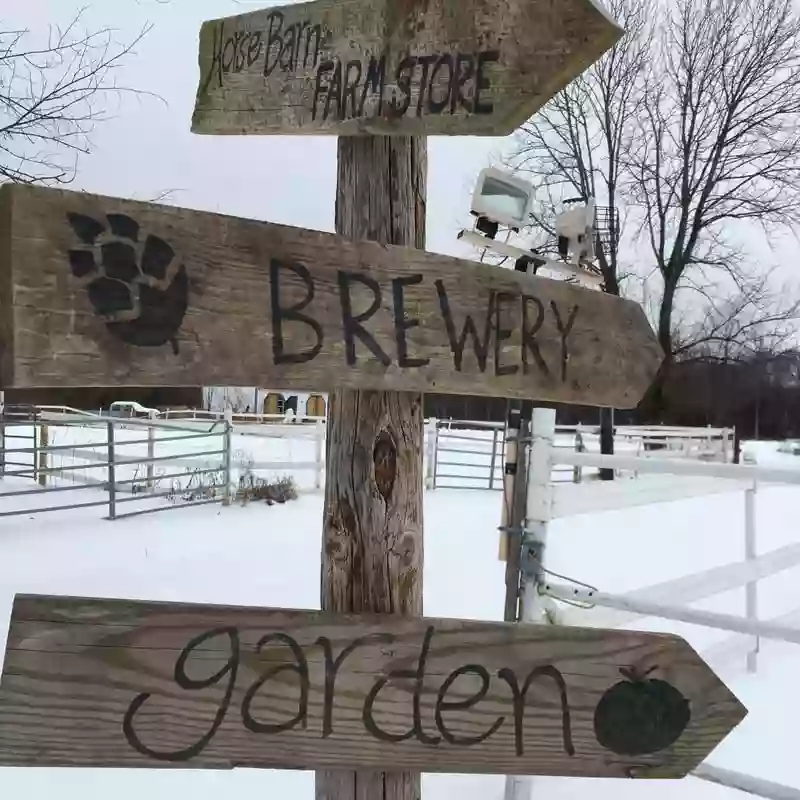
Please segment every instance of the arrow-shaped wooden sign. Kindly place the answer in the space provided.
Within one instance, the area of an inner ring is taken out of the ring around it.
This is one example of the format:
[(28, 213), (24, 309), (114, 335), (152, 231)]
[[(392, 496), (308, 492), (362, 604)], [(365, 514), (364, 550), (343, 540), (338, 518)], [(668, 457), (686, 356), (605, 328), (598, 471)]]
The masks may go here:
[(192, 131), (209, 134), (310, 134), (508, 135), (612, 46), (623, 32), (595, 0), (322, 0), (261, 10), (205, 23), (200, 34), (200, 78)]
[(614, 630), (372, 616), (337, 616), (314, 612), (41, 597), (15, 598), (0, 691), (0, 766), (167, 767), (212, 768), (253, 767), (375, 769), (386, 768), (444, 772), (470, 772), (630, 778), (680, 778), (695, 768), (746, 715), (747, 711), (686, 642), (672, 635)]
[(662, 352), (641, 308), (636, 303), (560, 282), (411, 249), (348, 240), (326, 233), (158, 205), (28, 186), (7, 186), (0, 189), (0, 387), (119, 386), (267, 386), (324, 391), (340, 387), (514, 397), (625, 408), (637, 405), (659, 367)]

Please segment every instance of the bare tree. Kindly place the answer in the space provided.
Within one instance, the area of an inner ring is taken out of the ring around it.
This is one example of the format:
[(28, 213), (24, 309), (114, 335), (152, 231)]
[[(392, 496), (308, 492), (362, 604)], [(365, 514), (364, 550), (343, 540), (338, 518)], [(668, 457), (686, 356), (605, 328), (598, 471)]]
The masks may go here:
[(652, 415), (663, 410), (661, 390), (673, 360), (706, 357), (712, 350), (744, 353), (771, 330), (773, 351), (792, 337), (799, 307), (775, 281), (773, 269), (754, 263), (750, 240), (800, 220), (800, 25), (791, 0), (684, 0), (679, 4), (648, 0), (612, 0), (610, 9), (628, 33), (617, 45), (526, 124), (510, 163), (531, 175), (539, 190), (541, 205), (535, 224), (549, 237), (553, 207), (569, 195), (593, 196), (612, 210), (607, 230), (595, 246), (607, 291), (618, 294), (631, 274), (658, 276), (659, 287), (653, 319), (667, 359), (647, 402)]
[(0, 30), (0, 181), (60, 183), (68, 183), (74, 178), (78, 156), (89, 152), (91, 135), (96, 123), (106, 117), (109, 94), (130, 91), (117, 84), (115, 71), (152, 26), (146, 26), (129, 44), (121, 44), (115, 40), (113, 31), (105, 28), (94, 32), (84, 31), (80, 11), (65, 28), (51, 27), (45, 43), (37, 44), (29, 30)]
[(716, 286), (712, 289), (695, 287), (705, 300), (701, 318), (687, 319), (678, 314), (673, 323), (672, 339), (673, 357), (681, 362), (698, 361), (722, 363), (747, 362), (759, 355), (767, 354), (772, 358), (780, 358), (786, 353), (793, 352), (796, 346), (796, 321), (800, 315), (800, 302), (791, 288), (779, 286), (772, 269), (748, 279), (740, 278), (736, 287), (727, 294)]
[(594, 196), (599, 207), (610, 210), (604, 228), (596, 241), (597, 261), (603, 274), (605, 291), (617, 295), (626, 272), (620, 270), (624, 225), (619, 206), (623, 187), (624, 167), (643, 100), (643, 75), (651, 49), (653, 0), (610, 0), (609, 11), (627, 32), (616, 45), (551, 101), (521, 129), (508, 163), (517, 170), (529, 174), (538, 191), (537, 206), (534, 212), (534, 227), (554, 240), (553, 219), (556, 207), (568, 198), (576, 197), (584, 201)]
[[(704, 291), (711, 304), (699, 312), (712, 314), (711, 328), (700, 326), (698, 343), (715, 339), (714, 330), (725, 330), (728, 343), (734, 333), (747, 339), (751, 331), (792, 320), (798, 308), (791, 304), (779, 311), (765, 301), (770, 295), (738, 241), (753, 222), (767, 232), (797, 221), (800, 189), (800, 137), (797, 122), (800, 111), (800, 24), (791, 0), (688, 0), (678, 4), (663, 4), (661, 33), (655, 40), (634, 142), (626, 165), (629, 199), (643, 210), (642, 230), (663, 285), (657, 322), (658, 337), (667, 357), (661, 380), (654, 386), (652, 409), (659, 412), (659, 389), (671, 361), (693, 346), (684, 338), (676, 348), (674, 318), (680, 292)], [(712, 274), (722, 275), (736, 299), (722, 307), (715, 305), (707, 290), (713, 283)]]
[[(646, 65), (652, 38), (652, 0), (611, 0), (609, 11), (627, 32), (612, 49), (561, 92), (521, 129), (517, 145), (509, 159), (510, 166), (529, 175), (537, 189), (537, 206), (534, 210), (534, 228), (540, 233), (543, 252), (556, 239), (553, 222), (557, 206), (567, 199), (587, 200), (592, 196), (598, 204), (598, 232), (595, 243), (597, 263), (602, 272), (604, 291), (618, 296), (626, 273), (622, 267), (624, 222), (619, 205), (624, 166), (643, 96), (642, 74)], [(613, 419), (610, 410), (603, 409), (600, 418), (601, 453), (614, 454)], [(613, 470), (601, 470), (601, 479), (613, 479)]]

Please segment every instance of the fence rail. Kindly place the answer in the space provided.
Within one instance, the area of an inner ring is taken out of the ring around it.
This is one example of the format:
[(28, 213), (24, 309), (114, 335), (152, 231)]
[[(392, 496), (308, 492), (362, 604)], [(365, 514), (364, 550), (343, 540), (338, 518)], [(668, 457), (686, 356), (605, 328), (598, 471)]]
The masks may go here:
[[(16, 410), (6, 408), (0, 418), (0, 478), (28, 478), (40, 484), (39, 488), (16, 488), (16, 484), (0, 491), (0, 500), (7, 500), (0, 515), (5, 517), (25, 514), (107, 507), (107, 519), (118, 519), (175, 508), (214, 502), (230, 502), (230, 472), (223, 469), (229, 444), (229, 422), (214, 423), (204, 431), (151, 420), (122, 419), (79, 413), (75, 409), (46, 407)], [(104, 497), (82, 501), (67, 493), (87, 491), (104, 492)], [(181, 464), (185, 469), (156, 473), (156, 466)], [(55, 443), (52, 436), (55, 431), (73, 441), (66, 443)], [(14, 499), (23, 502), (24, 508), (7, 509)], [(50, 501), (52, 496), (74, 499), (71, 503)], [(173, 452), (155, 452), (166, 444)], [(168, 490), (159, 488), (166, 481), (170, 481)], [(216, 459), (210, 466), (200, 459)], [(183, 453), (173, 451), (184, 444)], [(200, 449), (190, 447), (199, 443)]]
[[(765, 484), (800, 485), (800, 470), (671, 459), (649, 459), (618, 455), (611, 456), (592, 453), (580, 453), (552, 448), (550, 456), (552, 462), (575, 466), (631, 470), (636, 473), (689, 477), (715, 481), (719, 491), (732, 490), (743, 492), (744, 537), (743, 560), (624, 594), (605, 593), (586, 588), (547, 582), (544, 589), (548, 595), (559, 600), (576, 601), (611, 610), (599, 613), (572, 609), (563, 613), (561, 619), (568, 624), (594, 624), (604, 627), (626, 625), (639, 618), (653, 616), (726, 630), (751, 637), (746, 652), (748, 672), (756, 672), (759, 638), (771, 638), (800, 644), (800, 631), (779, 620), (765, 621), (758, 619), (758, 584), (760, 580), (800, 565), (800, 544), (790, 544), (761, 556), (757, 556), (756, 506), (759, 486)], [(741, 587), (745, 587), (745, 618), (690, 608), (688, 604)], [(551, 504), (551, 518), (559, 514), (567, 505), (564, 497)], [(624, 498), (619, 497), (619, 506), (630, 505)], [(590, 497), (583, 510), (592, 507)]]
[[(554, 411), (535, 408), (527, 452), (527, 499), (522, 534), (519, 619), (531, 622), (618, 627), (643, 617), (655, 617), (729, 631), (738, 635), (716, 644), (703, 656), (716, 658), (745, 656), (746, 670), (752, 673), (758, 670), (758, 654), (762, 637), (800, 645), (799, 609), (772, 620), (758, 617), (758, 587), (761, 580), (800, 565), (800, 544), (793, 543), (759, 556), (757, 546), (756, 506), (759, 489), (764, 483), (800, 486), (800, 471), (726, 463), (732, 440), (726, 432), (719, 432), (721, 446), (714, 461), (698, 456), (678, 457), (666, 447), (671, 458), (663, 458), (664, 453), (646, 454), (643, 447), (637, 454), (604, 455), (557, 445)], [(610, 593), (549, 573), (545, 566), (549, 522), (554, 518), (575, 513), (622, 508), (662, 499), (678, 499), (689, 487), (692, 480), (704, 484), (698, 492), (733, 491), (743, 492), (744, 537), (743, 560), (623, 594)], [(695, 777), (774, 800), (800, 800), (800, 790), (704, 764), (694, 773)], [(644, 475), (641, 493), (627, 490), (638, 482), (626, 481), (580, 486), (558, 486), (554, 481), (554, 469), (559, 465), (577, 469), (612, 469), (618, 474)], [(744, 586), (745, 594), (745, 616), (704, 611), (688, 604)], [(505, 798), (529, 797), (530, 786), (507, 778)], [(577, 511), (569, 500), (579, 499)], [(675, 490), (675, 475), (680, 483)]]
[[(430, 420), (427, 425), (428, 447), (427, 486), (432, 489), (445, 488), (502, 490), (503, 455), (505, 447), (505, 426), (500, 423), (482, 423), (454, 420)], [(690, 428), (651, 426), (626, 426), (615, 429), (616, 448), (636, 460), (618, 464), (617, 475), (638, 477), (643, 457), (663, 456), (664, 452), (677, 459), (728, 462), (733, 458), (734, 430), (719, 428)], [(587, 448), (599, 450), (599, 428), (578, 426), (557, 426), (555, 430), (555, 445), (559, 450), (584, 452)], [(588, 463), (554, 463), (552, 472), (557, 481), (582, 482), (592, 476), (585, 470), (594, 466)]]

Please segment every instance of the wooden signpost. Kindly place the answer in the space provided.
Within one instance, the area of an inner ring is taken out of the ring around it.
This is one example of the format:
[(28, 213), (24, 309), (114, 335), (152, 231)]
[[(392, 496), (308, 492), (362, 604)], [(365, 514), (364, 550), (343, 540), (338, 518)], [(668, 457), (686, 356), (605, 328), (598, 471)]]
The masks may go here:
[(5, 186), (0, 192), (0, 304), (3, 347), (0, 386), (5, 388), (109, 385), (254, 385), (323, 390), (344, 387), (370, 389), (449, 392), (631, 407), (639, 400), (660, 365), (661, 351), (639, 304), (567, 284), (417, 250), (349, 240), (325, 233), (175, 208), (44, 188)]
[(422, 391), (457, 393), (627, 408), (637, 405), (663, 358), (641, 308), (630, 301), (521, 273), (425, 253), (426, 135), (503, 135), (511, 132), (618, 40), (623, 31), (590, 0), (317, 0), (205, 23), (200, 36), (200, 79), (192, 130), (212, 134), (339, 134), (335, 235), (176, 208), (20, 185), (0, 188), (0, 388), (111, 385), (255, 385), (330, 391), (321, 591), (323, 613), (33, 597), (16, 599), (0, 689), (0, 764), (224, 768), (239, 766), (317, 768), (318, 800), (420, 800), (420, 771), (631, 777), (686, 776), (743, 717), (746, 711), (685, 642), (668, 635), (422, 619)]
[(0, 765), (171, 768), (285, 767), (398, 768), (442, 772), (477, 772), (612, 777), (682, 777), (698, 765), (747, 712), (684, 640), (664, 634), (366, 615), (350, 616), (316, 612), (21, 596), (14, 602), (0, 694)]
[(205, 23), (200, 34), (200, 78), (192, 130), (208, 134), (302, 134), (506, 135), (512, 133), (548, 100), (595, 61), (620, 38), (623, 32), (593, 0), (560, 0), (556, 3), (537, 0), (321, 0), (269, 8)]

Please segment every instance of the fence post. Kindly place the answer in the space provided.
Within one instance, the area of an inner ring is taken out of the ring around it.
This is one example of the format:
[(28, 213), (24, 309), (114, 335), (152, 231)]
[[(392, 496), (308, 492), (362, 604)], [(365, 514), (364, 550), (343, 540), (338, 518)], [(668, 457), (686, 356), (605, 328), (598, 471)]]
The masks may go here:
[(232, 419), (232, 412), (226, 409), (225, 418), (225, 426), (223, 451), (223, 467), (225, 475), (225, 491), (223, 499), (223, 504), (227, 506), (231, 505), (233, 499), (232, 490), (232, 469), (231, 465), (232, 435), (233, 426)]
[(148, 427), (147, 455), (148, 459), (146, 467), (146, 487), (148, 491), (153, 489), (154, 475), (154, 463), (152, 459), (155, 457), (155, 430), (153, 422), (155, 418), (155, 412), (151, 411), (149, 415), (150, 423)]
[[(754, 480), (752, 486), (745, 491), (745, 562), (755, 561), (757, 557), (756, 516), (756, 506), (757, 480)], [(757, 600), (758, 578), (746, 583), (746, 619), (754, 623), (758, 621), (758, 605)], [(747, 672), (752, 673), (757, 672), (757, 658), (760, 647), (760, 641), (758, 637), (754, 637), (752, 648), (747, 654)]]
[[(555, 435), (556, 412), (552, 409), (534, 408), (530, 428), (530, 442), (527, 470), (527, 487), (525, 520), (520, 568), (521, 576), (520, 618), (522, 623), (548, 623), (545, 606), (537, 584), (541, 583), (548, 527), (552, 510), (552, 491), (551, 476)], [(530, 800), (532, 789), (531, 777), (506, 776), (505, 800)]]
[(319, 491), (322, 487), (322, 478), (325, 468), (325, 451), (324, 447), (325, 437), (325, 422), (322, 420), (317, 420), (315, 424), (315, 489)]
[(438, 452), (438, 443), (440, 423), (438, 419), (433, 419), (432, 424), (429, 441), (430, 456), (429, 458), (430, 480), (430, 489), (435, 490), (437, 486)]
[(47, 424), (41, 424), (39, 430), (39, 455), (38, 482), (42, 487), (46, 487), (47, 483), (48, 455), (47, 449), (49, 442), (49, 430)]
[(114, 429), (114, 423), (110, 420), (107, 424), (108, 437), (107, 442), (108, 470), (109, 519), (113, 520), (116, 519), (116, 497), (115, 452)]
[[(4, 404), (0, 401), (0, 479), (4, 478), (5, 474), (6, 458), (6, 430)], [(0, 398), (4, 394), (0, 391)]]
[[(582, 453), (586, 451), (586, 448), (584, 443), (582, 431), (580, 422), (578, 423), (575, 436), (575, 444), (574, 446), (575, 452)], [(582, 467), (578, 466), (573, 466), (573, 483), (578, 484), (582, 482)]]
[(38, 412), (35, 410), (32, 416), (33, 434), (32, 441), (33, 441), (32, 454), (32, 476), (34, 481), (38, 483), (39, 476), (38, 472), (39, 452), (39, 440), (37, 420)]
[(425, 489), (436, 489), (436, 462), (439, 456), (439, 420), (433, 418), (428, 425), (428, 452), (427, 456), (428, 462), (425, 473)]
[(491, 491), (494, 487), (498, 438), (498, 429), (494, 429), (493, 433), (492, 450), (490, 463), (489, 482), (489, 488)]

